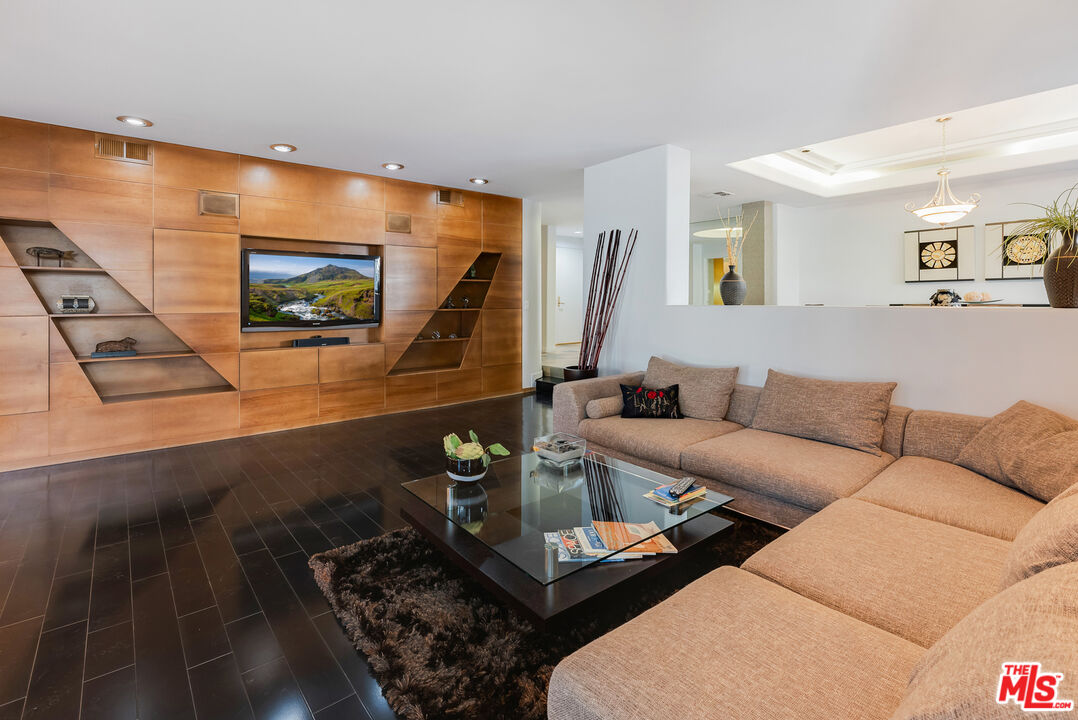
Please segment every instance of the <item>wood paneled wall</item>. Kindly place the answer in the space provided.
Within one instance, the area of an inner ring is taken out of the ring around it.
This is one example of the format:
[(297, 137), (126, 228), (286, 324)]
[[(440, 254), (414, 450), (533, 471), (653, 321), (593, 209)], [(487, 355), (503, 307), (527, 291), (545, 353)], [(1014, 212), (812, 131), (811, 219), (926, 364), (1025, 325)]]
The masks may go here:
[[(95, 132), (0, 118), (0, 219), (50, 221), (234, 387), (234, 391), (103, 404), (18, 265), (22, 264), (0, 242), (0, 470), (251, 434), (521, 392), (521, 200), (465, 191), (463, 206), (437, 204), (434, 186), (155, 142), (151, 165), (95, 157)], [(349, 335), (350, 346), (300, 349), (289, 348), (292, 338), (309, 336), (312, 331), (240, 333), (239, 260), (242, 247), (367, 252), (384, 257), (384, 322), (379, 328), (317, 331), (321, 335)], [(460, 369), (387, 375), (480, 252), (500, 252), (501, 259)], [(199, 189), (240, 195), (240, 218), (198, 215)], [(411, 234), (386, 232), (386, 213), (411, 214)]]

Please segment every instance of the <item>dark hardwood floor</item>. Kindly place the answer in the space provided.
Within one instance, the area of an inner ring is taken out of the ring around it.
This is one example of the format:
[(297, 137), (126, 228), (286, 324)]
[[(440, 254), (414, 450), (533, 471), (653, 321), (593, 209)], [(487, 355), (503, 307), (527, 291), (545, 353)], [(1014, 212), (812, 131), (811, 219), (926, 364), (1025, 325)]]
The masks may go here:
[(314, 582), (306, 560), (313, 554), (404, 526), (398, 514), (401, 482), (443, 471), (442, 435), (475, 429), (485, 443), (502, 442), (515, 453), (530, 447), (532, 438), (551, 431), (550, 409), (530, 396), (485, 401), (252, 437), (0, 474), (0, 719), (217, 720), (381, 719), (394, 717), (367, 671), (366, 661), (353, 649)]

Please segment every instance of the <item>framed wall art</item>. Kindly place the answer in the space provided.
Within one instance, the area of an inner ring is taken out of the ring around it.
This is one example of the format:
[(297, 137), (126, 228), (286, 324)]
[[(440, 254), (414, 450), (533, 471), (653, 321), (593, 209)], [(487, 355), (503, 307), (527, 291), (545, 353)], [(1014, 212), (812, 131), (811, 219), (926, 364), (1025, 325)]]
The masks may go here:
[(906, 283), (973, 280), (975, 273), (975, 238), (973, 225), (956, 227), (907, 231), (904, 235), (904, 257), (905, 279)]
[(1032, 234), (1022, 233), (1022, 229), (1027, 221), (1007, 222), (985, 224), (985, 280), (1030, 279), (1038, 279), (1043, 277), (1044, 262), (1054, 248), (1053, 239), (1047, 234)]

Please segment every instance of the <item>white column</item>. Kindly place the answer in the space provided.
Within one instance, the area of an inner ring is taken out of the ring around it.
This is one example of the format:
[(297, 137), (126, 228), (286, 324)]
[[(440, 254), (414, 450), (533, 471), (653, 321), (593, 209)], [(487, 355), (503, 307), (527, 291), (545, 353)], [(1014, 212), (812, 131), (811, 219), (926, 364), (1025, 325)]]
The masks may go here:
[(541, 203), (524, 198), (522, 212), (522, 388), (533, 387), (535, 379), (541, 376), (542, 328), (542, 246)]

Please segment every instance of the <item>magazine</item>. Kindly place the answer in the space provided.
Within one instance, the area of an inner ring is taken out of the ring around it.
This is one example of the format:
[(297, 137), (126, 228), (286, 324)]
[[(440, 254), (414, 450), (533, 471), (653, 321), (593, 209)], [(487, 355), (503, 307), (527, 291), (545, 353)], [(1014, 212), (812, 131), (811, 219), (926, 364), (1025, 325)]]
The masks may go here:
[(668, 507), (675, 507), (683, 505), (702, 497), (706, 496), (707, 488), (699, 485), (693, 485), (688, 491), (677, 498), (675, 498), (669, 494), (669, 490), (674, 484), (666, 484), (644, 494), (644, 497)]
[(652, 522), (642, 524), (601, 521), (596, 521), (592, 524), (607, 548), (631, 548), (634, 552), (645, 554), (668, 553), (676, 553), (677, 549), (671, 542), (662, 535), (656, 523)]
[[(591, 561), (596, 560), (594, 556), (579, 551), (581, 549), (579, 543), (576, 542), (576, 535), (574, 531), (564, 531), (545, 532), (544, 537), (546, 544), (556, 545), (558, 549), (558, 562), (586, 561)], [(627, 558), (622, 555), (606, 558), (602, 558), (599, 562), (619, 562), (632, 557)], [(577, 547), (578, 552), (571, 551), (566, 543), (564, 533), (570, 533), (572, 538), (569, 542)]]
[[(607, 556), (611, 553), (594, 527), (577, 527), (573, 529), (586, 554), (597, 556)], [(616, 557), (623, 560), (632, 559), (639, 559), (645, 555), (642, 553), (619, 553)]]

